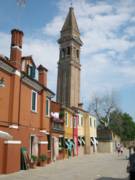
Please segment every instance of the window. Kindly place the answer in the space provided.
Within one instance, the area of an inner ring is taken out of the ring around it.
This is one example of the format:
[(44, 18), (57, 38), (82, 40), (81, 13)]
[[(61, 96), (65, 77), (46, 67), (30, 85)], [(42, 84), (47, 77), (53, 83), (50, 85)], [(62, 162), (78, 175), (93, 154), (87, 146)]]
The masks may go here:
[(64, 58), (65, 56), (65, 49), (62, 49), (61, 52), (61, 57)]
[(27, 72), (28, 76), (29, 76), (34, 79), (35, 77), (35, 70), (36, 70), (34, 66), (28, 65), (27, 68)]
[(81, 126), (83, 126), (83, 117), (81, 117)]
[(67, 128), (68, 126), (68, 113), (66, 111), (65, 116), (65, 124)]
[(79, 57), (79, 50), (76, 50), (76, 53), (78, 59)]
[(70, 122), (70, 126), (72, 129), (73, 125), (73, 120), (71, 115)]
[(46, 115), (49, 116), (50, 114), (50, 101), (47, 97), (46, 102)]
[(48, 150), (51, 150), (51, 136), (49, 135), (47, 135), (48, 146)]
[(33, 91), (32, 92), (31, 105), (31, 109), (33, 112), (37, 112), (37, 92)]
[(94, 127), (96, 127), (96, 120), (94, 120)]
[(79, 114), (79, 123), (78, 123), (80, 127), (81, 125), (81, 116)]
[(67, 55), (70, 55), (70, 47), (67, 47)]
[(89, 120), (90, 124), (89, 122), (90, 126), (92, 126), (92, 119), (90, 118)]

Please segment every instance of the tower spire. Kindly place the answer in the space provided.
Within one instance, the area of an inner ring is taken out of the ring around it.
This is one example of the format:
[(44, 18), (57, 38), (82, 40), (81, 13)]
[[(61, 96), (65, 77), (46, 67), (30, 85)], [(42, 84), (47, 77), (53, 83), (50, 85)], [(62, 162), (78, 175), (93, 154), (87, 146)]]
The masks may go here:
[(75, 33), (79, 35), (80, 35), (79, 29), (77, 23), (74, 12), (74, 8), (71, 6), (69, 9), (69, 11), (64, 24), (62, 28), (61, 32), (67, 31), (71, 31), (73, 35), (73, 32), (75, 35)]

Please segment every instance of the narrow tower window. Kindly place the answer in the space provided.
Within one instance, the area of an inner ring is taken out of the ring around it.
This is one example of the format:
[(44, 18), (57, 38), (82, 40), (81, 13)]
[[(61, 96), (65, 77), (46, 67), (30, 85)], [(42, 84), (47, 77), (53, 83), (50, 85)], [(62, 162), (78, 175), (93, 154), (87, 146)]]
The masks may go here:
[(79, 58), (79, 54), (80, 56), (79, 51), (79, 50), (76, 50), (77, 58)]
[(64, 58), (65, 56), (65, 49), (62, 49), (61, 52), (61, 57)]
[(67, 47), (67, 55), (70, 55), (70, 47)]

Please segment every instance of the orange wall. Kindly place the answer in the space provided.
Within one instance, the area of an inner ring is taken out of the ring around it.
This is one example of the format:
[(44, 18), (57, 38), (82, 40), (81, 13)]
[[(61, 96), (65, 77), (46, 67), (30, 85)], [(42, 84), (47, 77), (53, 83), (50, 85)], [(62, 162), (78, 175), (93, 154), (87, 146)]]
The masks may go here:
[[(46, 92), (44, 91), (40, 93), (38, 93), (37, 104), (37, 112), (32, 112), (31, 109), (31, 94), (33, 89), (25, 84), (23, 83), (19, 84), (20, 82), (19, 76), (14, 75), (10, 75), (5, 72), (0, 70), (0, 78), (3, 77), (5, 82), (5, 86), (4, 88), (0, 88), (0, 123), (2, 126), (3, 122), (6, 124), (10, 123), (11, 124), (19, 124), (26, 127), (30, 127), (42, 129), (47, 129), (49, 132), (50, 126), (49, 127), (50, 121), (50, 117), (46, 117), (45, 113), (46, 107), (45, 109), (46, 103)], [(19, 100), (20, 102), (20, 111), (19, 108)], [(20, 93), (20, 88), (21, 90), (21, 96)], [(15, 86), (12, 84), (15, 83)]]
[(8, 122), (9, 118), (8, 116), (9, 114), (8, 115), (9, 110), (9, 106), (10, 90), (10, 83), (11, 77), (10, 75), (5, 73), (1, 71), (0, 72), (0, 78), (3, 77), (5, 82), (5, 86), (4, 88), (0, 88), (0, 121), (7, 122)]
[(27, 86), (24, 84), (22, 84), (21, 87), (21, 106), (20, 117), (20, 121), (19, 123), (24, 126), (28, 126), (38, 128), (40, 127), (40, 120), (39, 122), (40, 118), (40, 95), (37, 96), (37, 112), (32, 112), (31, 109), (31, 97), (32, 89), (31, 89)]

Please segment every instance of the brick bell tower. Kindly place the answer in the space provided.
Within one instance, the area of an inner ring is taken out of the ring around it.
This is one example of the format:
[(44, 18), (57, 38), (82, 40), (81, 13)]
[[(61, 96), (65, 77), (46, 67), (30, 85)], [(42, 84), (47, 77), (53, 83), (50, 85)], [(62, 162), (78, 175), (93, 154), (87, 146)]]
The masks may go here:
[(58, 41), (58, 42), (60, 46), (59, 60), (58, 65), (57, 87), (57, 102), (61, 103), (66, 106), (70, 107), (75, 106), (73, 107), (77, 107), (80, 102), (80, 73), (81, 69), (80, 60), (80, 47), (82, 46), (82, 42), (80, 38), (80, 34), (76, 20), (73, 7), (69, 7), (69, 12), (67, 16), (64, 24), (61, 31), (61, 35), (59, 40)]

